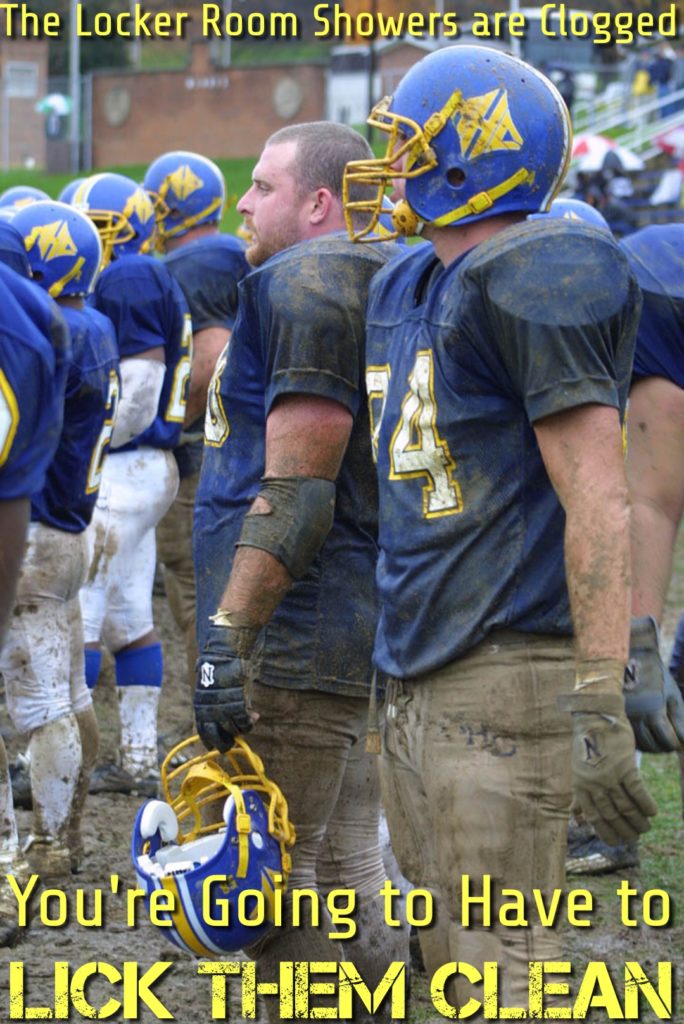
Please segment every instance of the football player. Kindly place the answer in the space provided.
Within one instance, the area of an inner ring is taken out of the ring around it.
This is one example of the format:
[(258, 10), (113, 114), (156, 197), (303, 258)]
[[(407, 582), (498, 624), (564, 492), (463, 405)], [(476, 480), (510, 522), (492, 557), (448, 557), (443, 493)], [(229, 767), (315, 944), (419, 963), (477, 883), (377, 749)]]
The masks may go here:
[[(640, 296), (626, 260), (607, 233), (566, 218), (527, 222), (526, 216), (549, 207), (567, 168), (570, 132), (567, 110), (554, 85), (531, 66), (491, 48), (465, 45), (440, 49), (417, 63), (368, 119), (389, 137), (386, 156), (349, 165), (346, 187), (364, 183), (376, 189), (374, 202), (346, 200), (350, 230), (359, 240), (373, 234), (385, 186), (393, 188), (395, 230), (433, 242), (387, 265), (372, 281), (367, 314), (367, 380), (380, 491), (378, 584), (382, 611), (374, 650), (377, 667), (391, 676), (385, 705), (382, 780), (391, 838), (401, 870), (414, 884), (435, 890), (437, 927), (421, 936), (428, 973), (450, 961), (499, 964), (499, 999), (516, 1006), (528, 999), (530, 960), (558, 960), (558, 934), (534, 919), (525, 929), (511, 929), (470, 914), (465, 928), (464, 879), (480, 896), (486, 874), (494, 885), (550, 894), (563, 885), (565, 836), (573, 786), (584, 814), (608, 841), (638, 836), (656, 810), (635, 767), (634, 737), (624, 711), (623, 676), (628, 653), (630, 607), (628, 506), (621, 438)], [(459, 975), (455, 999), (462, 1006), (473, 995), (469, 983)], [(361, 230), (351, 220), (365, 208), (371, 216)]]
[(77, 595), (89, 565), (85, 530), (91, 518), (112, 433), (120, 388), (117, 347), (112, 326), (103, 316), (83, 307), (101, 266), (101, 245), (92, 221), (68, 205), (50, 200), (33, 203), (18, 211), (12, 223), (23, 237), (34, 280), (60, 305), (71, 336), (72, 355), (66, 384), (63, 425), (58, 446), (43, 487), (32, 496), (29, 540), (9, 632), (1, 660), (10, 715), (17, 731), (27, 734), (34, 819), (32, 833), (24, 849), (31, 867), (43, 877), (61, 877), (78, 868), (82, 854), (80, 831), (81, 813), (97, 749), (97, 725), (90, 693), (85, 684), (82, 627)]
[(662, 663), (659, 651), (658, 633), (671, 574), (675, 540), (684, 508), (684, 475), (675, 471), (681, 465), (680, 455), (684, 454), (684, 311), (684, 224), (654, 225), (634, 233), (620, 242), (641, 286), (643, 301), (632, 376), (627, 423), (627, 470), (632, 500), (633, 622), (632, 650), (633, 664), (626, 681), (627, 710), (633, 720), (639, 749), (652, 752), (679, 750), (684, 740), (684, 715), (678, 690)]
[(81, 594), (86, 651), (86, 680), (91, 689), (96, 683), (101, 665), (101, 640), (114, 655), (121, 727), (119, 763), (102, 765), (93, 774), (90, 791), (110, 790), (154, 795), (158, 789), (157, 742), (157, 710), (163, 675), (162, 650), (152, 617), (152, 591), (155, 567), (155, 527), (175, 497), (179, 476), (172, 452), (178, 443), (184, 421), (192, 345), (192, 331), (188, 308), (180, 288), (159, 261), (150, 256), (154, 243), (155, 217), (153, 203), (143, 188), (125, 176), (106, 172), (85, 180), (74, 193), (73, 204), (93, 220), (103, 244), (105, 268), (93, 294), (93, 305), (113, 321), (120, 353), (123, 401), (120, 405), (93, 523), (95, 549), (93, 567)]
[(165, 266), (180, 285), (189, 306), (193, 325), (193, 356), (184, 426), (180, 445), (174, 450), (180, 480), (177, 498), (157, 527), (157, 555), (164, 568), (164, 583), (172, 614), (184, 638), (188, 667), (188, 680), (193, 686), (195, 665), (197, 659), (194, 568), (192, 558), (192, 522), (203, 447), (203, 427), (209, 381), (218, 357), (228, 342), (237, 310), (237, 284), (248, 271), (243, 243), (232, 235), (218, 233), (225, 202), (225, 183), (222, 172), (211, 160), (192, 152), (174, 151), (159, 156), (146, 171), (144, 186), (155, 200), (157, 209), (157, 249), (166, 255)]
[[(629, 402), (627, 467), (632, 503), (633, 612), (631, 666), (626, 682), (627, 713), (633, 707), (639, 748), (653, 752), (679, 750), (684, 779), (684, 714), (674, 681), (662, 662), (659, 647), (659, 628), (672, 569), (676, 537), (684, 511), (684, 475), (681, 471), (684, 453), (684, 224), (647, 226), (619, 242), (632, 265), (642, 290), (643, 307), (637, 340)], [(684, 693), (684, 678), (680, 629), (672, 653), (671, 671)]]
[[(681, 428), (684, 422), (684, 321), (682, 317), (684, 298), (684, 228), (677, 224), (649, 226), (619, 241), (641, 286), (643, 303), (637, 338), (627, 418), (627, 473), (632, 505), (632, 620), (630, 656), (625, 682), (626, 709), (634, 728), (638, 749), (653, 753), (677, 751), (684, 766), (681, 748), (684, 737), (684, 705), (675, 681), (681, 677), (681, 647), (675, 638), (670, 671), (663, 664), (660, 651), (660, 625), (672, 569), (675, 540), (684, 507), (684, 483), (680, 471)], [(609, 873), (640, 863), (637, 842), (605, 843), (585, 826), (579, 833), (580, 842), (569, 843), (568, 873)]]
[[(0, 324), (0, 513), (0, 572), (3, 582), (0, 592), (0, 649), (3, 644), (14, 599), (31, 513), (30, 500), (33, 493), (41, 490), (59, 440), (62, 424), (66, 376), (70, 358), (70, 345), (67, 327), (55, 305), (37, 288), (4, 263), (6, 247), (4, 238), (0, 253), (0, 286), (3, 314)], [(20, 872), (23, 867), (14, 813), (6, 750), (0, 736), (0, 874)], [(16, 900), (3, 886), (0, 890), (0, 946), (11, 945), (18, 936)]]
[(0, 220), (0, 262), (9, 267), (22, 277), (31, 278), (31, 270), (22, 237), (11, 222)]
[[(326, 891), (340, 886), (355, 889), (360, 901), (356, 911), (357, 937), (343, 949), (369, 984), (377, 984), (389, 961), (406, 959), (406, 934), (385, 928), (378, 893), (385, 877), (378, 839), (379, 790), (375, 760), (365, 752), (371, 649), (377, 607), (373, 578), (376, 550), (376, 485), (372, 466), (363, 375), (364, 311), (368, 282), (395, 247), (355, 249), (340, 233), (343, 229), (342, 174), (346, 160), (370, 154), (366, 141), (349, 127), (322, 122), (284, 128), (268, 140), (252, 175), (252, 185), (237, 204), (253, 235), (246, 257), (256, 269), (241, 281), (238, 315), (228, 347), (220, 357), (210, 385), (193, 543), (197, 580), (199, 661), (194, 706), (199, 734), (208, 749), (228, 750), (236, 735), (244, 733), (286, 796), (297, 835), (289, 886)], [(258, 960), (259, 977), (275, 980), (282, 959), (337, 961), (341, 954), (327, 936), (328, 926), (296, 928), (289, 921), (247, 952)], [(268, 1006), (270, 1019), (277, 1020), (277, 1004)]]
[(58, 200), (62, 202), (71, 204), (74, 196), (77, 190), (86, 179), (85, 177), (80, 177), (70, 181), (63, 187), (58, 196)]
[(12, 215), (20, 208), (38, 201), (51, 199), (45, 191), (32, 186), (24, 186), (20, 185), (10, 187), (0, 194), (0, 208), (11, 208)]
[(582, 200), (569, 197), (557, 197), (551, 203), (547, 211), (529, 215), (529, 220), (548, 218), (552, 219), (557, 218), (580, 221), (590, 224), (596, 227), (610, 232), (610, 226), (599, 210)]

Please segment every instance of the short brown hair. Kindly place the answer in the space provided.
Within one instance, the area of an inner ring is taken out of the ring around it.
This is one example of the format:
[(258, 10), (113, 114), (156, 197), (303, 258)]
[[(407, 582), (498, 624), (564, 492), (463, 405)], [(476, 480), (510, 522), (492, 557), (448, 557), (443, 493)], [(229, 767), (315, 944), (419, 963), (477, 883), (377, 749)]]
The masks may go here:
[(270, 135), (265, 146), (295, 142), (296, 148), (292, 169), (293, 175), (301, 193), (307, 193), (321, 187), (327, 188), (337, 199), (342, 200), (342, 186), (345, 167), (348, 162), (372, 157), (373, 153), (366, 139), (349, 126), (329, 121), (317, 121), (287, 126)]

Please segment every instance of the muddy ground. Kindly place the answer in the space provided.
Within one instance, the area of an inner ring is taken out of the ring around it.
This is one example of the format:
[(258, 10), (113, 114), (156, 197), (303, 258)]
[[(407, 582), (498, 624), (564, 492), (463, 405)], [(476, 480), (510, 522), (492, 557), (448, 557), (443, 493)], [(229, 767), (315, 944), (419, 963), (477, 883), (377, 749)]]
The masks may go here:
[[(40, 920), (39, 896), (31, 900), (32, 918), (14, 949), (0, 949), (0, 1021), (47, 1019), (88, 1019), (133, 1020), (149, 1024), (160, 1019), (173, 1019), (184, 1024), (203, 1024), (214, 1019), (242, 1020), (238, 1001), (229, 1003), (227, 1017), (212, 1008), (209, 978), (197, 974), (197, 963), (179, 951), (140, 913), (135, 928), (126, 922), (126, 891), (136, 885), (128, 851), (132, 824), (141, 800), (128, 795), (90, 796), (85, 829), (86, 858), (83, 871), (64, 889), (69, 907), (69, 922), (53, 928)], [(625, 960), (636, 960), (650, 970), (659, 960), (673, 961), (684, 986), (684, 929), (680, 918), (667, 928), (630, 928), (620, 924), (616, 908), (617, 877), (599, 879), (574, 878), (573, 887), (590, 887), (600, 902), (593, 928), (565, 930), (567, 958), (582, 969), (587, 960), (607, 961), (614, 969), (614, 978), (621, 979)], [(160, 961), (172, 964), (153, 988), (163, 1007), (135, 1006), (133, 989), (128, 988), (130, 1005), (110, 1015), (105, 1005), (108, 998), (121, 998), (122, 985), (112, 986), (95, 978), (85, 990), (93, 1006), (104, 1007), (102, 1015), (93, 1018), (84, 1005), (72, 1004), (66, 1017), (55, 1011), (55, 963), (68, 962), (71, 972), (94, 960), (120, 968), (124, 962), (137, 962), (141, 974)], [(154, 599), (166, 658), (166, 678), (160, 714), (160, 733), (181, 733), (191, 725), (190, 701), (183, 676), (184, 658), (163, 598)], [(111, 673), (107, 672), (97, 689), (97, 705), (102, 734), (102, 758), (113, 756), (117, 739), (117, 715)], [(684, 834), (676, 800), (665, 810), (665, 839), (660, 838), (657, 854), (684, 862), (682, 854)], [(431, 1006), (426, 980), (416, 977), (412, 987), (409, 1020), (415, 1022), (444, 1020)], [(659, 885), (659, 862), (646, 841), (643, 868), (620, 873), (639, 890)], [(92, 916), (95, 890), (101, 890), (104, 904), (103, 925), (88, 928), (76, 921), (77, 893), (81, 892), (87, 916)], [(10, 962), (24, 965), (24, 995), (22, 1004), (17, 983), (12, 1006), (9, 997)], [(61, 896), (42, 894), (45, 915), (54, 920), (58, 912)], [(677, 771), (673, 756), (659, 761), (658, 771), (670, 776)], [(29, 831), (29, 812), (19, 812), (20, 829)], [(661, 1018), (684, 1021), (684, 995), (680, 1013)], [(661, 1019), (645, 1011), (639, 1019), (645, 1022)], [(112, 892), (112, 876), (119, 876), (118, 895)], [(674, 609), (667, 620), (670, 631), (674, 622)], [(604, 1013), (588, 1019), (605, 1021)], [(11, 751), (18, 749), (16, 740), (10, 742)]]

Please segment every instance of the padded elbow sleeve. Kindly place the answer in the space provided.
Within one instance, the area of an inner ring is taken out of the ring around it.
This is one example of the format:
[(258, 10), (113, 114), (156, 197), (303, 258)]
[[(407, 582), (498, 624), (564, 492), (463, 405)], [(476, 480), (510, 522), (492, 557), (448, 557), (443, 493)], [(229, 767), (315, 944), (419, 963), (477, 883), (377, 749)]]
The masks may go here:
[(258, 497), (268, 505), (268, 511), (247, 513), (237, 546), (250, 546), (267, 551), (283, 564), (294, 580), (304, 575), (323, 544), (333, 523), (336, 491), (334, 482), (314, 477), (292, 477), (288, 478), (263, 478)]
[(166, 367), (163, 361), (141, 358), (129, 358), (123, 360), (120, 365), (122, 383), (121, 388), (121, 397), (111, 440), (111, 448), (115, 449), (126, 444), (145, 431), (155, 419), (163, 386)]

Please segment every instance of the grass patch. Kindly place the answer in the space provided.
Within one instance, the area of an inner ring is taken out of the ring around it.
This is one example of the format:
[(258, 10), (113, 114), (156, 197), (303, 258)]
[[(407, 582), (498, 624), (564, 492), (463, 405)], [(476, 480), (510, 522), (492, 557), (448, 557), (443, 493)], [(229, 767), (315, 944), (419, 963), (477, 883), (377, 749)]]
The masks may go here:
[(334, 42), (327, 44), (320, 41), (309, 41), (287, 40), (272, 42), (268, 40), (240, 41), (234, 40), (231, 47), (231, 66), (239, 67), (288, 63), (327, 63), (329, 51)]
[[(230, 233), (235, 231), (242, 219), (235, 209), (235, 203), (250, 186), (252, 171), (257, 161), (256, 157), (229, 159), (218, 157), (212, 157), (224, 173), (229, 201), (221, 223), (221, 230)], [(56, 198), (67, 183), (74, 179), (72, 174), (51, 174), (38, 170), (27, 170), (19, 168), (0, 173), (0, 193), (11, 186), (22, 185), (29, 185), (45, 190), (51, 197)], [(129, 164), (131, 165), (108, 166), (81, 172), (82, 176), (103, 171), (113, 171), (130, 176), (137, 181), (142, 181), (148, 164)], [(378, 139), (376, 132), (372, 144), (376, 155), (384, 155), (386, 141), (384, 137)], [(366, 133), (366, 125), (353, 125), (364, 137)]]
[(190, 53), (188, 45), (184, 42), (176, 44), (164, 39), (154, 39), (143, 41), (140, 51), (141, 62), (138, 71), (172, 71), (185, 69), (190, 64)]
[[(248, 189), (251, 182), (251, 174), (256, 161), (254, 157), (230, 160), (219, 158), (215, 161), (224, 173), (229, 201), (221, 223), (221, 229), (225, 232), (234, 232), (242, 219), (235, 209), (235, 204), (240, 196)], [(49, 174), (39, 171), (30, 171), (18, 169), (0, 174), (0, 192), (10, 187), (18, 185), (29, 185), (45, 190), (51, 197), (56, 198), (62, 189), (74, 176), (70, 174)], [(130, 165), (101, 167), (97, 171), (113, 171), (130, 176), (137, 181), (142, 181), (148, 164), (132, 164)]]

